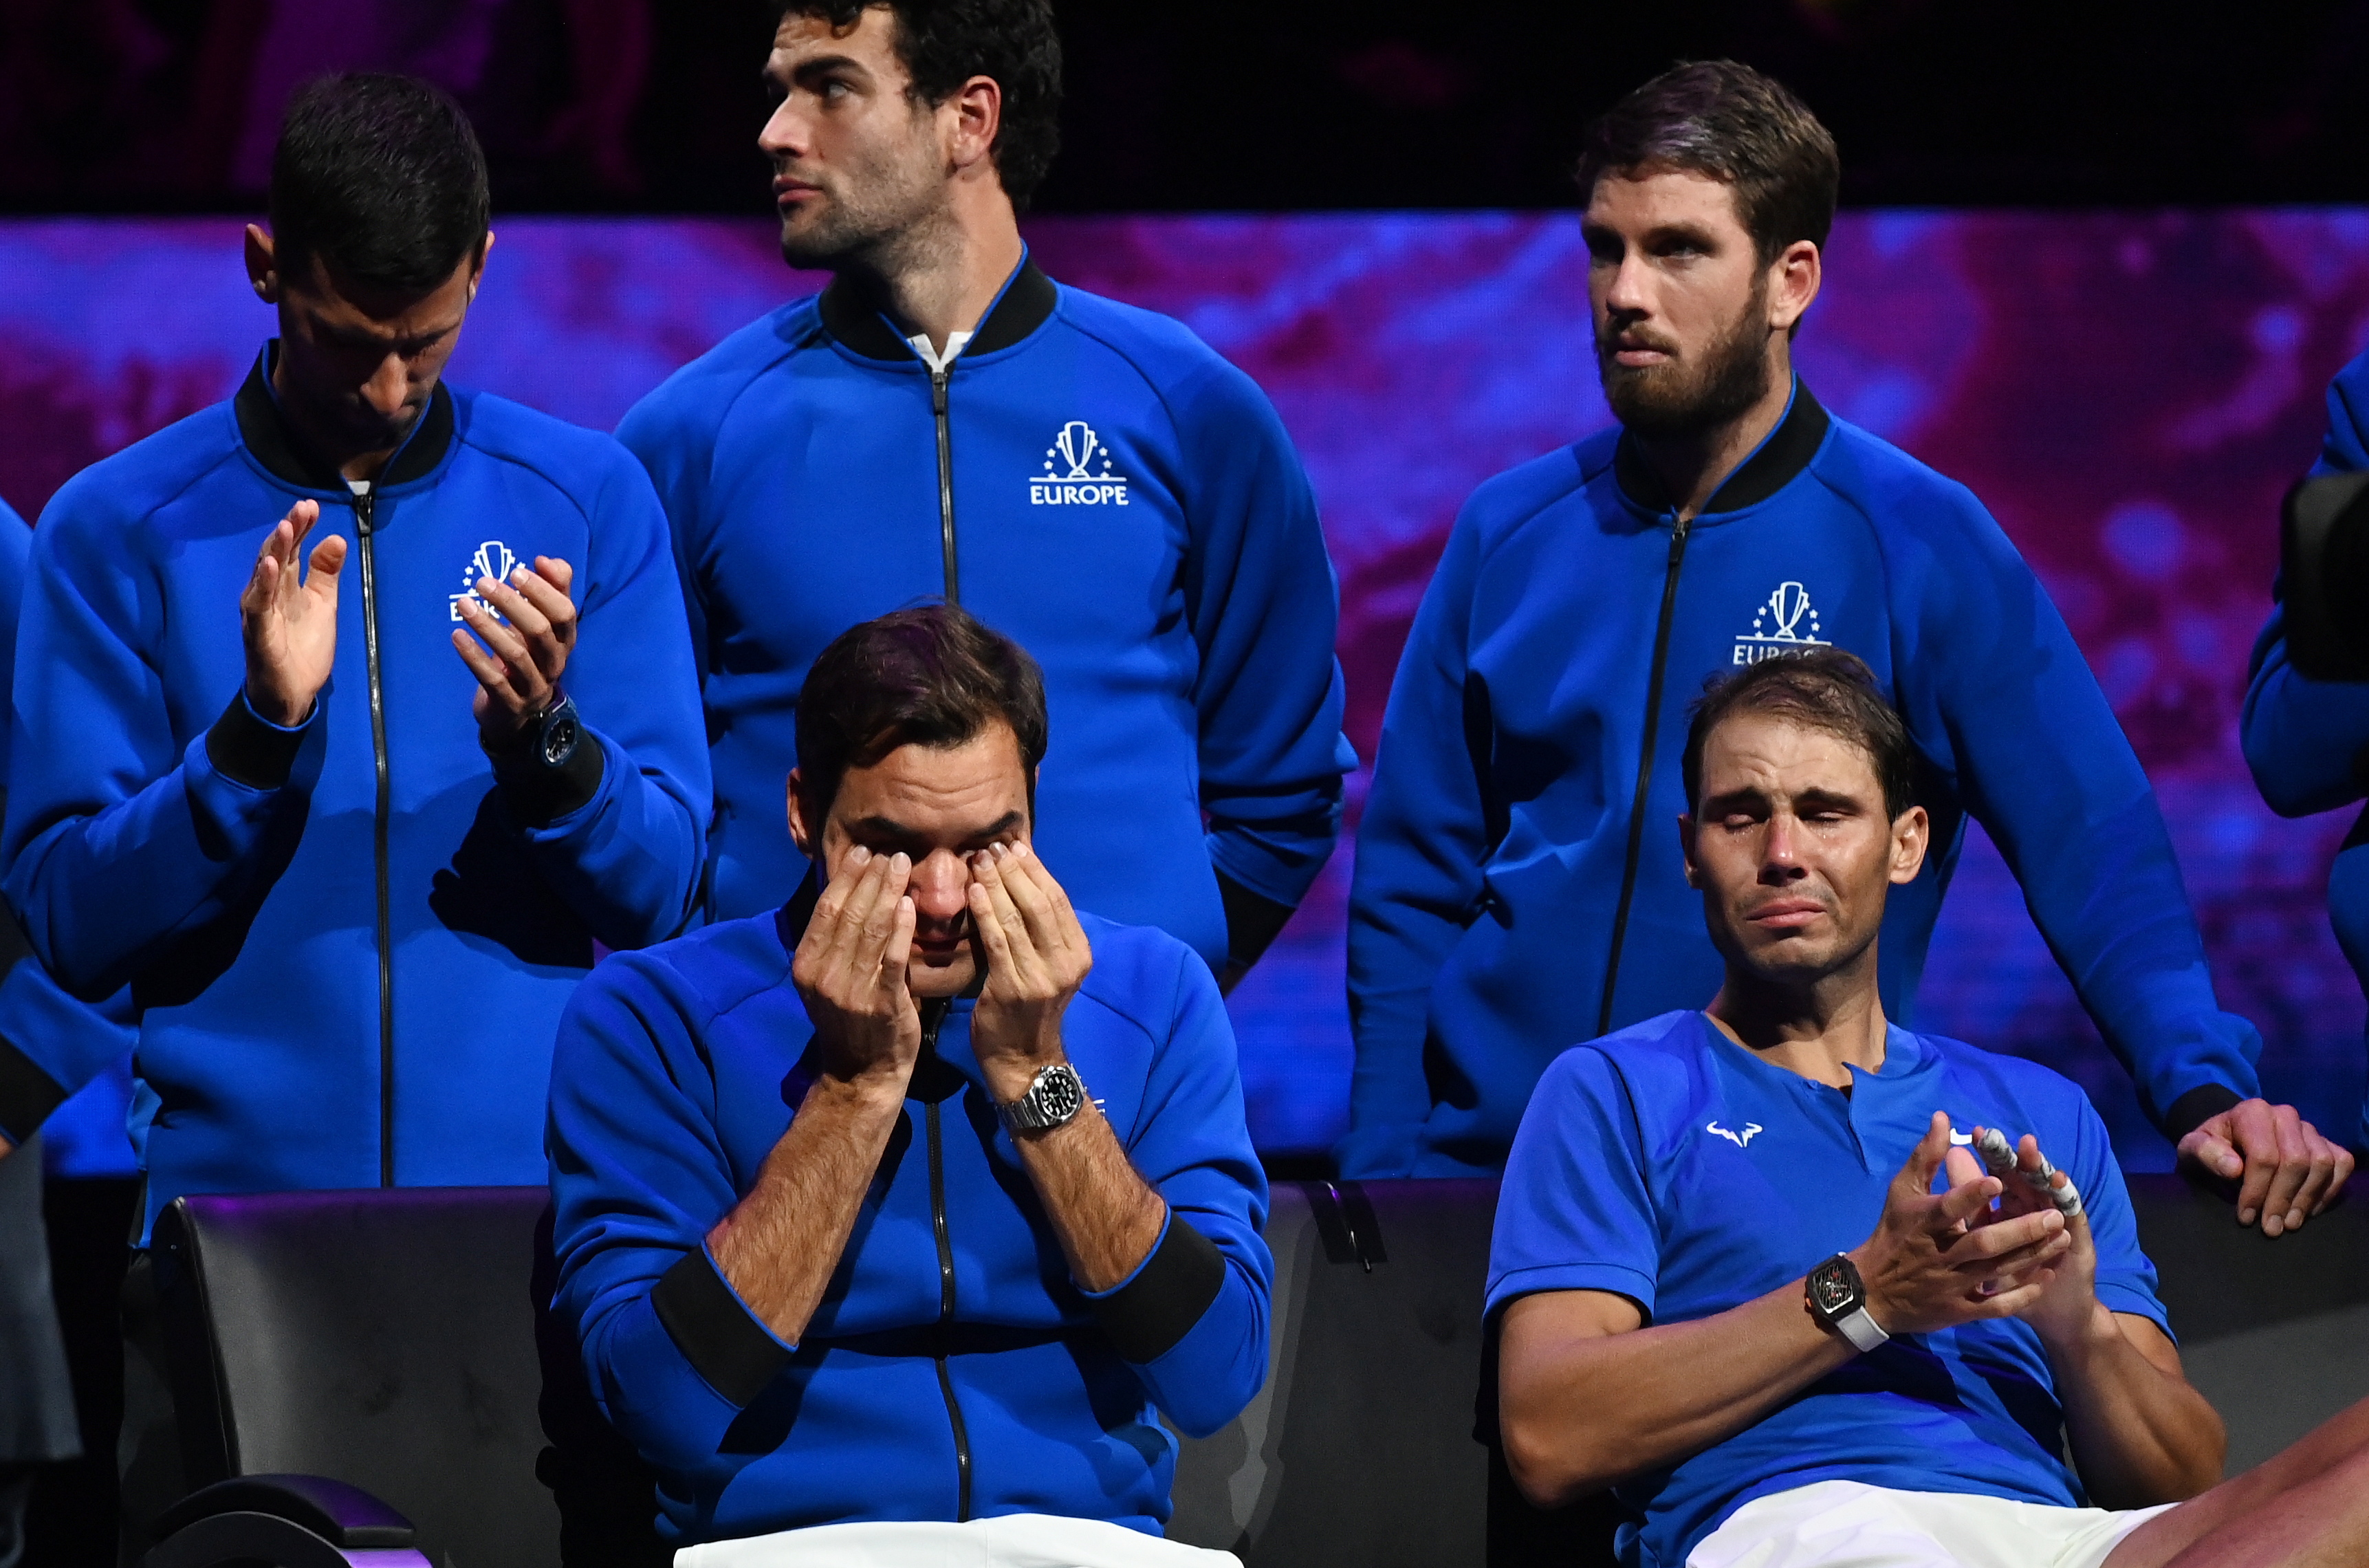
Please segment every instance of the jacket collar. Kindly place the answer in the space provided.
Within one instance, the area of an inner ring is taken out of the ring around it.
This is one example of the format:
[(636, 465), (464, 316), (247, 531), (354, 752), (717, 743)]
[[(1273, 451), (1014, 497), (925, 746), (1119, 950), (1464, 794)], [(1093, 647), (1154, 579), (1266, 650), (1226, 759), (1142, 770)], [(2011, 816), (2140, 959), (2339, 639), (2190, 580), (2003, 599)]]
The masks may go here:
[[(1825, 437), (1832, 418), (1797, 376), (1789, 408), (1778, 426), (1719, 487), (1703, 509), (1703, 515), (1737, 511), (1769, 498), (1808, 466)], [(1658, 513), (1670, 511), (1672, 504), (1660, 477), (1646, 461), (1634, 438), (1624, 429), (1616, 447), (1614, 467), (1622, 492), (1638, 507)]]
[[(233, 403), (242, 440), (262, 465), (275, 476), (300, 487), (344, 493), (349, 486), (334, 465), (318, 457), (289, 421), (269, 382), (279, 346), (276, 339), (267, 342)], [(436, 470), (451, 446), (455, 427), (451, 396), (440, 381), (427, 409), (383, 470), (377, 483), (380, 488), (414, 481)]]
[[(964, 349), (965, 356), (992, 352), (1020, 343), (1048, 319), (1058, 302), (1058, 288), (1032, 259), (1025, 258)], [(838, 342), (864, 358), (878, 361), (920, 362), (911, 348), (854, 285), (841, 277), (824, 290), (818, 303), (824, 329)]]

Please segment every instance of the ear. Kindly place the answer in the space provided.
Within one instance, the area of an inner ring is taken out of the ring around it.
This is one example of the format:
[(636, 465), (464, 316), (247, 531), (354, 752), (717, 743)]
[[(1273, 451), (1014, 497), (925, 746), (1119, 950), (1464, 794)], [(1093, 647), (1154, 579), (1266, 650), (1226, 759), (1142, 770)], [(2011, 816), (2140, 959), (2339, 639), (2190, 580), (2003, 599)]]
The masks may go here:
[(473, 303), (484, 278), (487, 258), (494, 245), (496, 236), (489, 229), (473, 255), (467, 287), (468, 299)]
[(1696, 824), (1690, 814), (1683, 813), (1677, 818), (1686, 880), (1689, 887), (1700, 888), (1701, 885), (1695, 857), (1695, 844)]
[(275, 306), (281, 302), (281, 291), (273, 238), (258, 225), (251, 223), (245, 228), (244, 246), (245, 265), (253, 289), (260, 300)]
[(1813, 304), (1822, 284), (1822, 256), (1818, 246), (1805, 239), (1791, 243), (1770, 266), (1768, 292), (1770, 327), (1773, 332), (1790, 332)]
[(952, 113), (947, 155), (956, 173), (967, 174), (978, 170), (993, 175), (991, 151), (1001, 126), (1001, 86), (993, 78), (982, 74), (969, 78), (951, 95), (943, 107)]
[(818, 835), (814, 830), (818, 824), (810, 827), (802, 798), (802, 776), (800, 771), (794, 768), (788, 775), (786, 784), (786, 807), (788, 826), (794, 842), (801, 854), (811, 860), (816, 856)]
[(1893, 885), (1906, 885), (1913, 881), (1920, 872), (1929, 842), (1929, 818), (1922, 806), (1912, 806), (1894, 820), (1891, 828), (1892, 864), (1889, 879)]

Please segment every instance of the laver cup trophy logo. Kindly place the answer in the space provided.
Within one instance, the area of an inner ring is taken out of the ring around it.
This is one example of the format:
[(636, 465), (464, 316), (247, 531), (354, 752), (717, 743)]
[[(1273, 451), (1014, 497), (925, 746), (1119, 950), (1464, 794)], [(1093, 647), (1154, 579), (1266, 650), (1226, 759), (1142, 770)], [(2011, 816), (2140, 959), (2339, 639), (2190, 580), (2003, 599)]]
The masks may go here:
[(1029, 480), (1031, 505), (1128, 505), (1127, 479), (1114, 473), (1110, 451), (1084, 420), (1071, 420), (1062, 425), (1046, 453), (1043, 474)]
[(1731, 660), (1734, 666), (1747, 666), (1769, 658), (1803, 652), (1832, 645), (1821, 636), (1819, 616), (1802, 582), (1784, 581), (1755, 611), (1749, 634), (1736, 638)]
[(499, 619), (499, 613), (476, 594), (474, 584), (485, 578), (505, 583), (517, 564), (517, 557), (508, 546), (499, 541), (486, 541), (476, 548), (464, 573), (463, 592), (449, 596), (450, 619), (455, 623), (463, 621), (462, 607), (464, 601), (474, 602)]

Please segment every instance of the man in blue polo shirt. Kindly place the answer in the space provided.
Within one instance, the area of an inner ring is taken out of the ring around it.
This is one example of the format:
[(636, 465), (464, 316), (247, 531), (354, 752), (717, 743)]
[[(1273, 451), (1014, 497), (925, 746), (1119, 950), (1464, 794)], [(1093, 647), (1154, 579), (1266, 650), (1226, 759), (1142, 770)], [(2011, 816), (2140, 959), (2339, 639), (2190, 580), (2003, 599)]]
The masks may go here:
[(1021, 642), (1043, 666), (1054, 723), (1039, 851), (1083, 906), (1115, 921), (1158, 926), (1189, 944), (1230, 986), (1277, 933), (1331, 854), (1351, 752), (1343, 736), (1334, 583), (1310, 485), (1275, 410), (1252, 381), (1175, 321), (1056, 283), (1029, 259), (1017, 218), (1057, 147), (1061, 52), (1048, 0), (794, 0), (784, 11), (764, 75), (777, 104), (758, 142), (772, 163), (784, 258), (835, 275), (829, 288), (751, 324), (679, 372), (628, 415), (617, 435), (647, 464), (671, 521), (699, 662), (715, 776), (707, 912), (727, 920), (777, 908), (806, 873), (780, 811), (805, 675), (819, 649), (847, 627), (929, 596), (957, 603)]
[(560, 1315), (578, 1331), (595, 1397), (659, 1473), (660, 1532), (703, 1568), (864, 1562), (1188, 1568), (1233, 1559), (1164, 1540), (1176, 1444), (1153, 1413), (1202, 1436), (1238, 1414), (1265, 1377), (1271, 1260), (1260, 1235), (1267, 1193), (1246, 1128), (1232, 1034), (1207, 965), (1173, 935), (1077, 911), (1032, 847), (1047, 726), (1043, 679), (1024, 651), (957, 608), (935, 604), (889, 614), (845, 632), (815, 660), (799, 710), (789, 831), (817, 868), (785, 906), (606, 963), (578, 992), (560, 1027), (549, 1124)]
[(1719, 979), (1664, 827), (1682, 810), (1676, 769), (1683, 706), (1707, 676), (1773, 657), (1838, 646), (1863, 658), (1908, 726), (1934, 838), (1924, 873), (1892, 899), (1882, 981), (1888, 1009), (1906, 1018), (1968, 817), (1984, 823), (2102, 1037), (2132, 1072), (2143, 1107), (2189, 1159), (2239, 1186), (2238, 1219), (2277, 1235), (2334, 1196), (2334, 1145), (2259, 1093), (2255, 1028), (2219, 1008), (2171, 844), (2149, 783), (2065, 624), (2014, 546), (1966, 489), (1826, 412), (1793, 372), (1790, 343), (1818, 293), (1839, 167), (1831, 136), (1784, 87), (1744, 66), (1718, 62), (1679, 67), (1632, 93), (1594, 132), (1582, 168), (1592, 318), (1606, 396), (1620, 425), (1498, 476), (1477, 490), (1454, 528), (1395, 676), (1358, 841), (1349, 943), (1349, 987), (1356, 1054), (1346, 1173), (1462, 1175), (1496, 1170), (1544, 1065), (1571, 1042), (1700, 1001)]
[(1909, 798), (1915, 755), (1904, 726), (1858, 658), (1828, 650), (1749, 669), (1701, 700), (1686, 738), (1680, 850), (1725, 977), (1706, 1010), (1672, 1012), (1564, 1053), (1545, 1074), (1515, 1141), (1498, 1212), (1486, 1301), (1501, 1334), (1500, 1426), (1512, 1475), (1531, 1499), (1548, 1506), (1609, 1484), (1642, 1517), (1619, 1541), (1633, 1568), (2144, 1568), (2287, 1562), (2359, 1562), (2369, 1550), (2369, 1518), (2351, 1504), (2369, 1482), (2369, 1402), (2266, 1464), (2216, 1488), (2226, 1445), (2220, 1419), (2184, 1379), (2104, 1128), (2077, 1087), (2044, 1067), (1889, 1024), (1878, 989), (1878, 938), (1889, 893), (1917, 876), (1930, 839), (1929, 815)]

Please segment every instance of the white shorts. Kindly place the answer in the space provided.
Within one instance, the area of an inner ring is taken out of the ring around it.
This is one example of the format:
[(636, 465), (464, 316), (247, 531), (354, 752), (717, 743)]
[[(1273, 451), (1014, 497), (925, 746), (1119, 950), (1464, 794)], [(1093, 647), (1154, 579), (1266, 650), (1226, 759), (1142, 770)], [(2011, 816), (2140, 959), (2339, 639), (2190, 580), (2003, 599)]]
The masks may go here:
[(1903, 1491), (1836, 1479), (1763, 1496), (1747, 1503), (1695, 1547), (1686, 1568), (2098, 1568), (2119, 1542), (2144, 1522), (2174, 1505), (2124, 1511), (2046, 1505), (1984, 1495)]
[(817, 1527), (681, 1548), (674, 1556), (675, 1568), (1242, 1568), (1231, 1553), (1192, 1547), (1105, 1521), (1025, 1514), (956, 1522), (864, 1522)]

